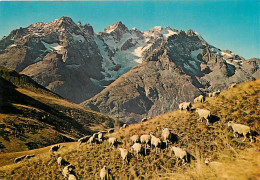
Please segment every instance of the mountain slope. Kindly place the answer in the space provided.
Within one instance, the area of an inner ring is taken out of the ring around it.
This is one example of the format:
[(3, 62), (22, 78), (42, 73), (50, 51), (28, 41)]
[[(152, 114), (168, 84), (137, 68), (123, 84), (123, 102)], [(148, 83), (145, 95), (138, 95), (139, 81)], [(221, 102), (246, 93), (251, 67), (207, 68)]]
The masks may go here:
[(239, 83), (245, 81), (252, 80), (259, 76), (260, 71), (259, 69), (260, 59), (255, 59), (245, 60), (241, 57), (229, 51), (223, 51), (212, 46), (206, 43), (202, 37), (192, 30), (185, 32), (181, 31), (170, 36), (165, 40), (144, 59), (142, 63), (134, 67), (128, 72), (120, 77), (105, 89), (92, 98), (85, 101), (82, 105), (103, 113), (111, 115), (118, 118), (122, 121), (131, 123), (139, 121), (144, 117), (154, 116), (177, 108), (178, 104), (184, 101), (191, 101), (200, 94), (206, 95), (209, 92), (225, 89), (233, 83)]
[[(146, 122), (129, 125), (126, 129), (122, 129), (111, 134), (107, 137), (117, 137), (121, 143), (117, 147), (122, 147), (130, 150), (130, 144), (129, 139), (133, 134), (143, 135), (153, 131), (157, 137), (161, 137), (161, 128), (164, 127), (171, 129), (175, 136), (173, 144), (186, 150), (191, 155), (191, 162), (181, 166), (181, 162), (176, 160), (175, 156), (166, 149), (162, 149), (158, 156), (155, 154), (155, 150), (149, 151), (147, 156), (141, 155), (138, 160), (133, 154), (129, 163), (122, 166), (122, 161), (118, 148), (110, 149), (106, 139), (102, 144), (88, 145), (83, 145), (79, 148), (77, 143), (66, 143), (64, 148), (63, 148), (52, 156), (48, 153), (49, 147), (37, 150), (15, 153), (11, 153), (0, 155), (0, 164), (2, 164), (0, 171), (0, 177), (15, 179), (23, 178), (26, 179), (37, 179), (41, 178), (52, 179), (62, 179), (62, 174), (57, 164), (56, 159), (60, 156), (72, 164), (76, 167), (75, 172), (79, 179), (98, 179), (100, 170), (105, 165), (109, 168), (114, 179), (258, 179), (260, 167), (259, 150), (259, 135), (260, 131), (259, 116), (259, 109), (260, 78), (254, 81), (243, 83), (227, 91), (223, 91), (217, 98), (206, 98), (205, 103), (197, 103), (193, 104), (194, 108), (204, 108), (210, 110), (216, 121), (219, 117), (219, 122), (212, 123), (208, 126), (198, 120), (198, 116), (196, 112), (181, 112), (177, 110), (150, 119)], [(255, 143), (250, 143), (248, 138), (244, 143), (242, 137), (237, 138), (233, 136), (232, 130), (227, 126), (227, 122), (231, 120), (250, 126), (253, 131), (257, 134)], [(13, 164), (13, 159), (24, 154), (36, 154), (37, 157), (22, 161), (21, 163)], [(208, 166), (203, 163), (206, 158), (210, 159)]]
[(12, 70), (0, 66), (0, 83), (1, 87), (0, 92), (0, 125), (1, 129), (0, 138), (0, 151), (3, 152), (19, 151), (24, 150), (33, 149), (60, 142), (72, 141), (86, 134), (89, 134), (96, 130), (101, 130), (108, 126), (113, 126), (113, 119), (101, 114), (82, 107), (76, 104), (70, 103), (56, 94), (38, 84), (26, 75), (22, 75)]

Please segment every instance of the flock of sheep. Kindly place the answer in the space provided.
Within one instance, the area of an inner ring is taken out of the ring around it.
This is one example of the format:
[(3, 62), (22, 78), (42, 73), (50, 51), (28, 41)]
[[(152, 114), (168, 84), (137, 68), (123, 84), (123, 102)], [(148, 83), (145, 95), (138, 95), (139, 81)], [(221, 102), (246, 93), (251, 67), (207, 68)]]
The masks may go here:
[[(150, 134), (144, 134), (140, 136), (135, 134), (130, 137), (131, 146), (129, 148), (130, 150), (120, 147), (118, 149), (122, 159), (122, 164), (129, 163), (129, 159), (131, 152), (138, 158), (140, 154), (144, 153), (145, 156), (147, 153), (147, 149), (151, 149), (155, 148), (155, 152), (156, 154), (160, 153), (161, 148), (163, 142), (167, 150), (168, 144), (171, 140), (173, 134), (169, 128), (161, 128), (161, 137), (156, 137), (152, 131)], [(58, 157), (57, 162), (60, 169), (62, 169), (62, 174), (64, 178), (69, 180), (73, 180), (77, 179), (74, 171), (75, 167), (61, 157)], [(114, 129), (110, 129), (107, 131), (99, 132), (94, 134), (83, 137), (78, 140), (79, 146), (83, 143), (87, 143), (93, 145), (96, 143), (103, 143), (105, 138), (104, 137), (105, 133), (110, 133), (114, 132)], [(239, 124), (229, 121), (228, 123), (228, 127), (232, 127), (235, 138), (239, 134), (243, 134), (244, 138), (243, 140), (244, 142), (248, 133), (252, 143), (252, 139), (250, 127), (245, 125)], [(179, 147), (171, 146), (169, 151), (174, 152), (177, 159), (182, 161), (182, 163), (188, 162), (188, 153), (184, 150)], [(208, 124), (211, 116), (211, 112), (206, 109), (198, 109), (197, 107), (196, 111), (198, 114), (201, 121), (206, 120), (206, 124)], [(192, 104), (189, 102), (184, 102), (179, 105), (179, 109), (182, 111), (192, 111)], [(104, 166), (100, 171), (100, 176), (101, 180), (108, 179), (109, 175), (108, 167)], [(118, 141), (116, 137), (109, 137), (107, 141), (108, 141), (109, 147), (114, 149), (118, 145)], [(196, 102), (202, 103), (206, 100), (204, 96), (201, 95), (193, 100)], [(60, 145), (56, 145), (51, 147), (50, 151), (54, 152), (58, 151), (61, 147)], [(221, 92), (217, 91), (210, 94), (211, 97), (215, 97)], [(120, 128), (127, 128), (127, 124), (125, 124)], [(147, 121), (147, 118), (143, 118), (141, 122)], [(230, 86), (235, 88), (235, 85)], [(17, 160), (14, 161), (17, 162)]]

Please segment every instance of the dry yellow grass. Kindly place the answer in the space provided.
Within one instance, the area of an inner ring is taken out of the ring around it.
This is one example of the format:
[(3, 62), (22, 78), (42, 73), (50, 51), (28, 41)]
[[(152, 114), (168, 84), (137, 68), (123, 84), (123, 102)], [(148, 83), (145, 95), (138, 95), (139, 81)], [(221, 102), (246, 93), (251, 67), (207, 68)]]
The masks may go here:
[[(61, 171), (58, 167), (56, 161), (57, 157), (61, 156), (72, 164), (76, 166), (75, 170), (79, 179), (99, 179), (99, 173), (101, 168), (105, 165), (111, 169), (111, 173), (114, 179), (202, 179), (232, 179), (236, 180), (251, 179), (260, 179), (260, 158), (259, 154), (260, 148), (259, 136), (256, 136), (256, 142), (250, 143), (248, 138), (244, 143), (242, 137), (238, 138), (234, 138), (231, 130), (227, 126), (227, 121), (232, 120), (236, 122), (248, 125), (256, 132), (260, 134), (259, 125), (259, 117), (260, 112), (259, 103), (260, 79), (242, 84), (228, 91), (224, 91), (216, 98), (207, 98), (205, 103), (193, 105), (197, 107), (209, 109), (213, 115), (219, 117), (220, 121), (206, 126), (204, 122), (199, 122), (198, 115), (194, 112), (181, 112), (177, 110), (153, 118), (143, 123), (137, 123), (108, 135), (107, 137), (115, 136), (121, 143), (119, 147), (130, 149), (129, 137), (135, 134), (147, 134), (151, 131), (154, 131), (156, 136), (160, 137), (161, 131), (156, 128), (169, 127), (175, 135), (176, 140), (173, 144), (186, 150), (193, 158), (190, 163), (182, 166), (168, 149), (163, 149), (158, 156), (153, 149), (147, 156), (141, 156), (138, 160), (134, 155), (130, 160), (129, 164), (122, 166), (122, 162), (118, 149), (110, 149), (106, 140), (101, 144), (96, 144), (92, 146), (85, 144), (78, 148), (78, 143), (64, 143), (65, 147), (53, 155), (48, 152), (49, 147), (37, 150), (18, 153), (9, 153), (5, 161), (4, 155), (0, 155), (0, 177), (10, 179), (62, 179)], [(34, 153), (38, 155), (34, 158), (15, 164), (12, 162), (15, 157), (25, 154), (32, 154)], [(208, 166), (204, 164), (205, 158), (209, 158), (210, 162)]]

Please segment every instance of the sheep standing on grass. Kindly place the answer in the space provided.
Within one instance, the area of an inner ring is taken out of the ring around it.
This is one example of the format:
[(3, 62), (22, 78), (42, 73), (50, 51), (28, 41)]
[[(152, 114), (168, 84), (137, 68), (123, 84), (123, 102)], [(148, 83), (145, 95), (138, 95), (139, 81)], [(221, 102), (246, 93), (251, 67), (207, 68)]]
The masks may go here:
[(140, 121), (142, 122), (146, 122), (148, 119), (149, 118), (144, 118)]
[(128, 158), (129, 154), (128, 150), (123, 148), (119, 148), (119, 152), (120, 151), (123, 162), (123, 166), (125, 162), (128, 163)]
[(150, 135), (141, 135), (140, 138), (141, 143), (144, 144), (145, 144), (145, 156), (146, 154), (146, 150), (148, 147), (148, 143), (149, 143), (151, 138)]
[(57, 152), (60, 148), (61, 147), (58, 143), (58, 145), (55, 145), (51, 147), (49, 151), (52, 152)]
[(129, 126), (127, 124), (122, 124), (124, 125), (121, 127), (125, 128)]
[(108, 170), (106, 166), (104, 166), (100, 171), (100, 176), (101, 180), (107, 180), (108, 178)]
[(58, 165), (61, 170), (63, 166), (69, 165), (70, 164), (61, 157), (58, 157), (57, 160)]
[(171, 138), (171, 133), (169, 129), (167, 128), (162, 128), (162, 132), (161, 137), (162, 135), (162, 141), (166, 143), (166, 149), (168, 146), (168, 142)]
[(68, 178), (70, 174), (74, 174), (74, 172), (75, 166), (74, 166), (70, 164), (70, 165), (65, 166), (62, 172), (62, 174), (66, 180)]
[(98, 135), (98, 139), (99, 143), (102, 143), (104, 137), (102, 132), (99, 132)]
[(87, 143), (93, 145), (94, 144), (96, 139), (95, 140), (95, 136), (91, 136), (88, 140)]
[(25, 159), (29, 159), (33, 157), (35, 157), (35, 155), (33, 154), (29, 155), (26, 155)]
[(211, 115), (211, 112), (210, 111), (205, 109), (201, 109), (197, 108), (196, 111), (198, 114), (201, 122), (202, 122), (204, 118), (206, 121), (207, 126), (209, 124), (209, 120)]
[(161, 144), (161, 140), (153, 135), (152, 131), (150, 134), (151, 138), (151, 150), (153, 146), (154, 146), (156, 150), (156, 154), (157, 154), (157, 150)]
[(211, 97), (212, 97), (212, 93), (209, 93), (208, 96)]
[(236, 82), (235, 84), (234, 82), (228, 89), (230, 90), (231, 89), (237, 86)]
[(183, 161), (183, 164), (185, 161), (188, 162), (187, 156), (187, 152), (178, 147), (172, 146), (171, 149), (174, 153), (178, 161), (178, 159), (179, 159)]
[(202, 95), (199, 96), (194, 99), (194, 103), (203, 103), (205, 101), (205, 97)]
[(185, 110), (186, 111), (190, 111), (192, 107), (192, 104), (189, 102), (184, 102), (180, 104), (179, 103), (179, 108), (181, 111)]
[(109, 133), (113, 133), (114, 131), (113, 127), (112, 129), (108, 129), (107, 133), (108, 132)]
[(86, 135), (88, 136), (85, 136), (81, 138), (78, 140), (79, 144), (79, 146), (83, 143), (87, 142), (91, 136), (90, 135)]
[(220, 94), (220, 90), (219, 90), (217, 91), (216, 91), (212, 93), (212, 97), (216, 97)]
[(139, 140), (139, 136), (138, 135), (134, 135), (130, 137), (130, 139), (133, 144), (138, 142)]
[(139, 152), (140, 154), (142, 151), (142, 145), (140, 143), (136, 143), (132, 146), (131, 147), (131, 151), (132, 149), (135, 153), (136, 151), (137, 159), (138, 159)]
[(111, 137), (108, 139), (109, 145), (109, 146), (114, 148), (116, 146), (117, 140), (115, 137)]
[(68, 179), (69, 180), (77, 180), (76, 176), (73, 174), (69, 174)]
[(237, 137), (238, 137), (236, 133), (241, 134), (243, 134), (244, 138), (243, 141), (247, 140), (246, 139), (247, 134), (251, 135), (250, 136), (250, 141), (253, 142), (251, 132), (251, 130), (249, 126), (240, 124), (237, 124), (231, 121), (228, 122), (228, 127), (230, 127), (231, 126), (233, 130), (234, 136)]
[(14, 163), (17, 163), (21, 161), (27, 157), (24, 155), (23, 156), (15, 158)]

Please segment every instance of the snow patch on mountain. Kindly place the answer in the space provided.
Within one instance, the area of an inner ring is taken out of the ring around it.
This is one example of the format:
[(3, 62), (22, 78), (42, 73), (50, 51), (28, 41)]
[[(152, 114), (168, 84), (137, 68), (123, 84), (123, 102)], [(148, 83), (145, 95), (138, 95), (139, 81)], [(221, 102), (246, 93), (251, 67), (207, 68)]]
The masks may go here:
[(51, 51), (55, 50), (58, 51), (58, 54), (61, 49), (62, 51), (63, 46), (62, 46), (57, 43), (50, 44), (46, 43), (43, 41), (41, 41), (46, 48), (47, 50), (51, 50)]
[(192, 51), (191, 50), (191, 55), (192, 59), (193, 59), (198, 62), (200, 62), (197, 57), (199, 53), (200, 54), (203, 50), (204, 49), (200, 49)]
[(84, 42), (85, 40), (85, 39), (82, 35), (78, 35), (74, 33), (72, 33), (73, 40), (75, 41)]

